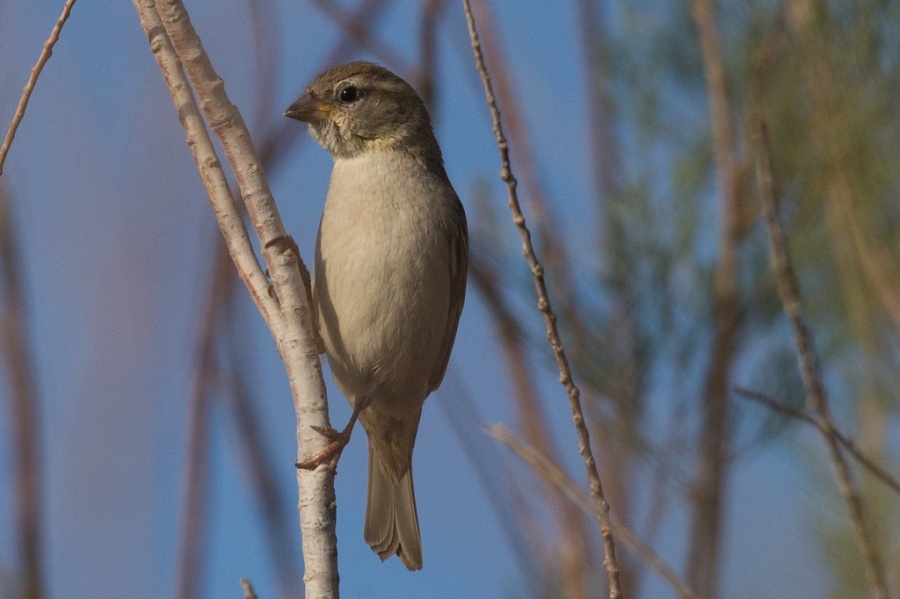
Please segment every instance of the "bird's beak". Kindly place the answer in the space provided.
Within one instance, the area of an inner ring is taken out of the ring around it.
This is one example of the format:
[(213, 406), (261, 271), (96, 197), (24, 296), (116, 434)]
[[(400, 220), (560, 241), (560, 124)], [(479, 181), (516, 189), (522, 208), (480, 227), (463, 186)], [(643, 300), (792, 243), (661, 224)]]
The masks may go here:
[(314, 123), (324, 121), (328, 119), (334, 108), (328, 104), (317, 99), (308, 94), (305, 94), (287, 108), (283, 116), (309, 123)]

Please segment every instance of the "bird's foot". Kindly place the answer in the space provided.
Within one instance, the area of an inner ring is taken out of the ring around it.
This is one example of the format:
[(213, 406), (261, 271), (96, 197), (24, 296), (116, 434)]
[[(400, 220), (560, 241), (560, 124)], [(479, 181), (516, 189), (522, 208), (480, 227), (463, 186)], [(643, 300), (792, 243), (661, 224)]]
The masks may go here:
[[(272, 248), (281, 245), (285, 246), (289, 252), (293, 252), (298, 261), (298, 265), (308, 293), (310, 288), (309, 277), (308, 271), (300, 258), (299, 247), (291, 235), (285, 234), (286, 235), (277, 236), (270, 240), (264, 245), (264, 249)], [(274, 285), (270, 282), (267, 288), (267, 292), (270, 298), (276, 299), (276, 294)], [(268, 267), (265, 271), (265, 277), (270, 278)]]
[(286, 234), (281, 236), (276, 236), (267, 242), (264, 247), (266, 249), (283, 244), (298, 257), (300, 256), (299, 247), (291, 235)]
[(324, 449), (308, 459), (295, 464), (298, 469), (312, 470), (328, 460), (329, 466), (335, 472), (337, 463), (344, 448), (349, 442), (352, 431), (361, 411), (365, 409), (372, 401), (371, 393), (366, 393), (357, 398), (354, 402), (354, 407), (347, 425), (340, 432), (330, 426), (324, 427), (313, 426), (312, 428), (331, 441)]
[(332, 470), (336, 470), (337, 463), (341, 455), (344, 448), (349, 442), (352, 430), (352, 423), (342, 431), (338, 431), (330, 426), (326, 427), (312, 426), (313, 429), (330, 441), (324, 449), (306, 460), (300, 461), (295, 464), (298, 469), (313, 470), (320, 465), (327, 463)]

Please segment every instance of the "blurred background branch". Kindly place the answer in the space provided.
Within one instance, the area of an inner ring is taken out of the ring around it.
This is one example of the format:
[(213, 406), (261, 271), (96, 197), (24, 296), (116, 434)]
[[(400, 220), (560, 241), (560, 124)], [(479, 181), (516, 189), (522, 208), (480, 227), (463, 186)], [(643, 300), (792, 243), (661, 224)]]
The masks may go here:
[[(771, 397), (747, 389), (737, 388), (736, 393), (779, 413), (806, 423), (818, 428), (823, 434), (829, 434), (823, 423), (804, 411), (779, 402)], [(893, 476), (872, 460), (863, 454), (854, 442), (843, 434), (838, 429), (833, 427), (830, 432), (839, 443), (845, 449), (864, 467), (872, 474), (897, 493), (900, 494), (900, 483)]]
[(16, 551), (19, 585), (22, 599), (41, 599), (45, 597), (43, 488), (45, 471), (42, 457), (43, 437), (41, 423), (37, 376), (27, 314), (25, 287), (20, 241), (14, 225), (9, 195), (0, 184), (0, 280), (2, 284), (2, 314), (0, 318), (0, 343), (7, 376), (13, 439), (12, 452), (15, 457), (14, 469), (15, 475), (10, 488), (14, 491), (13, 526)]
[(692, 15), (698, 32), (709, 105), (713, 155), (719, 190), (717, 255), (713, 280), (712, 315), (713, 330), (709, 353), (709, 364), (706, 371), (701, 396), (701, 430), (696, 467), (691, 490), (692, 508), (691, 536), (687, 557), (688, 582), (704, 596), (717, 597), (720, 583), (719, 557), (722, 552), (726, 498), (731, 477), (729, 463), (734, 442), (733, 416), (729, 401), (729, 383), (736, 356), (735, 346), (740, 324), (739, 316), (738, 283), (740, 272), (738, 245), (740, 241), (739, 210), (742, 204), (739, 186), (737, 146), (732, 126), (733, 112), (726, 75), (721, 43), (712, 0), (693, 0), (691, 4)]
[[(45, 595), (43, 556), (43, 510), (42, 476), (44, 471), (41, 456), (42, 439), (36, 373), (27, 322), (20, 247), (11, 214), (11, 207), (5, 186), (0, 183), (0, 266), (2, 270), (3, 298), (2, 331), (0, 338), (9, 382), (15, 476), (13, 480), (14, 500), (13, 517), (17, 552), (18, 584), (22, 599), (42, 599)], [(4, 165), (38, 79), (48, 60), (74, 5), (75, 0), (66, 0), (61, 15), (56, 21), (28, 78), (0, 149), (0, 175), (2, 177)]]

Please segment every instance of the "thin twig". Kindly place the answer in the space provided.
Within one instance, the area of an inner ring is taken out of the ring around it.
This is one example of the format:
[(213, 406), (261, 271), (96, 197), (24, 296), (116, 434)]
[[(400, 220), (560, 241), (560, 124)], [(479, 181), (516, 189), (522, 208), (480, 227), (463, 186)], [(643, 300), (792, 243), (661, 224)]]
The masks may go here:
[(198, 165), (198, 169), (230, 254), (243, 281), (250, 291), (252, 298), (269, 326), (274, 323), (278, 312), (277, 302), (268, 293), (269, 283), (257, 259), (244, 224), (243, 216), (233, 198), (224, 172), (182, 69), (180, 61), (166, 36), (152, 0), (136, 0), (135, 4), (141, 16), (142, 26), (148, 37), (160, 68), (172, 94), (182, 125), (186, 131), (188, 144)]
[[(596, 503), (551, 459), (531, 445), (516, 437), (505, 427), (501, 425), (486, 426), (485, 432), (514, 452), (547, 482), (586, 513), (596, 517), (598, 512)], [(614, 517), (612, 525), (617, 535), (629, 546), (642, 556), (648, 565), (668, 582), (682, 599), (700, 599), (699, 595), (694, 591), (657, 555), (653, 549), (642, 542), (633, 531)]]
[(556, 292), (558, 313), (564, 328), (570, 335), (569, 355), (576, 366), (592, 359), (584, 356), (585, 350), (590, 344), (589, 326), (585, 324), (580, 308), (579, 298), (572, 275), (570, 262), (565, 246), (560, 239), (566, 235), (555, 220), (540, 173), (521, 105), (522, 94), (518, 93), (510, 75), (512, 71), (502, 49), (499, 32), (489, 4), (479, 1), (473, 8), (476, 19), (480, 26), (480, 40), (484, 41), (485, 63), (493, 66), (491, 80), (497, 103), (504, 107), (504, 123), (510, 139), (511, 153), (515, 155), (520, 166), (523, 200), (530, 213), (530, 227), (542, 254), (545, 271), (553, 274), (553, 287)]
[(874, 597), (885, 599), (890, 597), (879, 555), (865, 523), (862, 502), (848, 466), (840, 447), (839, 435), (830, 412), (827, 395), (818, 371), (817, 360), (812, 336), (805, 322), (798, 282), (789, 259), (788, 242), (777, 218), (775, 189), (767, 127), (763, 121), (759, 121), (754, 132), (757, 172), (762, 210), (768, 230), (771, 262), (785, 314), (790, 322), (802, 377), (806, 391), (807, 404), (827, 445), (830, 461), (836, 477), (838, 488), (844, 500), (848, 516), (852, 523), (863, 562), (866, 577)]
[(558, 366), (561, 383), (566, 390), (579, 444), (579, 452), (584, 462), (590, 484), (591, 494), (597, 508), (596, 513), (600, 526), (605, 555), (604, 563), (608, 574), (610, 588), (609, 599), (618, 599), (622, 596), (619, 579), (620, 570), (616, 555), (608, 504), (603, 493), (602, 484), (590, 444), (590, 440), (580, 401), (580, 392), (572, 377), (571, 371), (547, 292), (542, 266), (536, 257), (529, 230), (521, 210), (516, 190), (517, 181), (511, 170), (508, 144), (502, 129), (500, 115), (478, 36), (469, 0), (462, 0), (476, 66), (483, 83), (486, 100), (492, 116), (493, 127), (502, 165), (500, 178), (507, 185), (509, 206), (522, 241), (524, 255), (530, 267), (535, 286), (539, 309), (544, 318), (548, 339)]
[[(26, 340), (19, 263), (14, 254), (17, 249), (13, 236), (6, 197), (0, 198), (3, 222), (0, 241), (3, 245), (2, 255), (6, 295), (6, 314), (3, 320), (3, 337), (4, 352), (9, 363), (9, 375), (13, 389), (14, 418), (19, 462), (16, 469), (18, 478), (15, 487), (18, 491), (16, 504), (18, 545), (20, 549), (24, 599), (40, 599), (44, 595), (43, 575), (41, 566), (40, 469), (38, 462), (38, 434), (37, 393), (31, 356)], [(71, 12), (75, 0), (66, 0), (61, 15), (56, 21), (36, 63), (31, 71), (0, 149), (0, 176), (2, 176), (4, 164), (41, 72), (52, 55), (52, 51)]]
[[(897, 493), (900, 494), (900, 482), (889, 473), (861, 451), (854, 441), (835, 428), (834, 433), (837, 440), (855, 459), (873, 475)], [(809, 424), (823, 432), (817, 419), (804, 411), (784, 404), (759, 392), (741, 388), (734, 389), (738, 394), (763, 405), (781, 414)]]
[(36, 64), (32, 69), (28, 80), (26, 84), (3, 143), (0, 147), (0, 176), (2, 176), (4, 164), (12, 142), (15, 137), (18, 128), (23, 118), (32, 93), (42, 70), (52, 54), (53, 47), (59, 38), (62, 29), (69, 16), (75, 0), (66, 0), (61, 16), (57, 20), (48, 39), (44, 42), (43, 49)]
[[(180, 0), (134, 0), (144, 30), (174, 101), (200, 174), (235, 265), (271, 330), (287, 372), (297, 419), (298, 461), (323, 450), (328, 441), (314, 429), (329, 427), (324, 381), (314, 340), (306, 289), (301, 275), (302, 263), (295, 245), (287, 235), (268, 186), (257, 154), (241, 115), (225, 94), (223, 81), (215, 72)], [(335, 530), (334, 471), (327, 466), (312, 471), (298, 470), (297, 478), (307, 597), (338, 597), (337, 542)], [(235, 174), (247, 212), (261, 242), (262, 252), (271, 275), (273, 294), (268, 295), (268, 284), (257, 261), (239, 213), (230, 195), (224, 175), (191, 92), (191, 83), (200, 101), (205, 117), (221, 143)], [(182, 68), (182, 60), (191, 81), (189, 85)]]

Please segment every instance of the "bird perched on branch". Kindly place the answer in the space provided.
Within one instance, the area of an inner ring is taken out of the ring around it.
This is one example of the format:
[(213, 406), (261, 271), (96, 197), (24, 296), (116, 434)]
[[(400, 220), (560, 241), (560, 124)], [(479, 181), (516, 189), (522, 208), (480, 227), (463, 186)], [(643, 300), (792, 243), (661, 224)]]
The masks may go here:
[(319, 329), (335, 382), (354, 408), (350, 421), (342, 432), (328, 431), (333, 441), (325, 452), (299, 466), (314, 467), (331, 457), (336, 458), (348, 440), (357, 417), (369, 439), (369, 480), (364, 539), (383, 560), (396, 553), (409, 570), (422, 568), (422, 551), (413, 486), (412, 454), (424, 399), (440, 385), (447, 367), (465, 297), (468, 250), (467, 224), (464, 210), (445, 172), (442, 156), (424, 103), (409, 84), (382, 66), (360, 61), (333, 68), (319, 75), (284, 115), (308, 123), (312, 136), (333, 156), (334, 165), (317, 241), (312, 299), (318, 315)]

